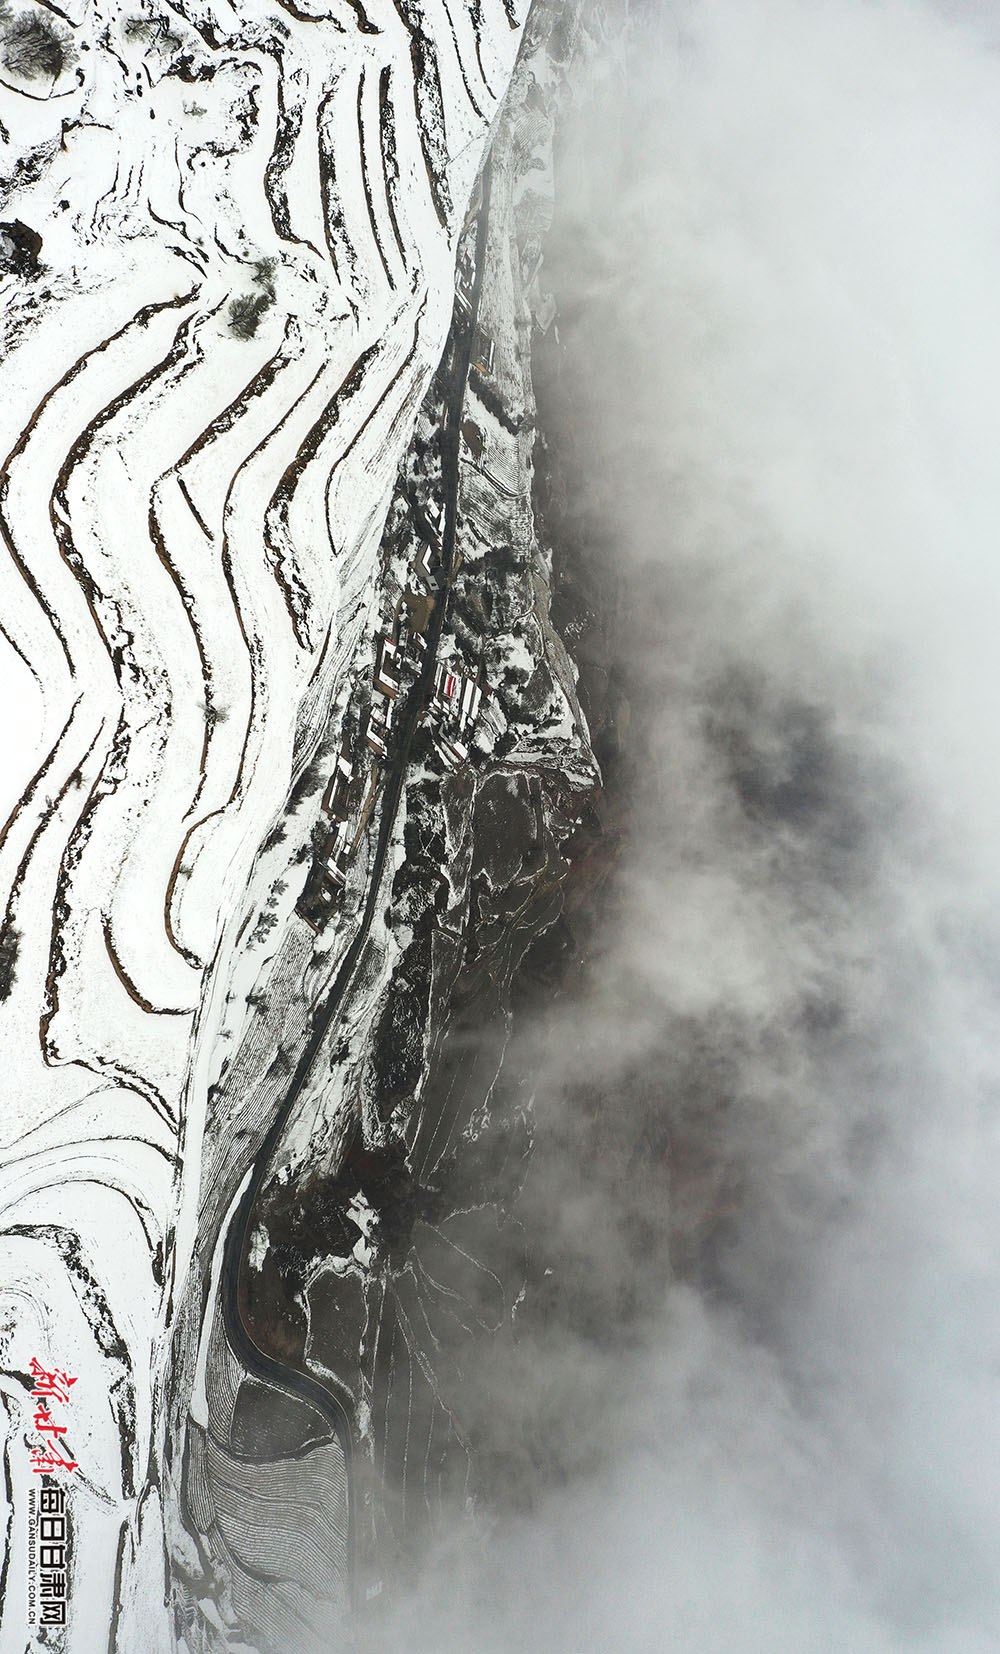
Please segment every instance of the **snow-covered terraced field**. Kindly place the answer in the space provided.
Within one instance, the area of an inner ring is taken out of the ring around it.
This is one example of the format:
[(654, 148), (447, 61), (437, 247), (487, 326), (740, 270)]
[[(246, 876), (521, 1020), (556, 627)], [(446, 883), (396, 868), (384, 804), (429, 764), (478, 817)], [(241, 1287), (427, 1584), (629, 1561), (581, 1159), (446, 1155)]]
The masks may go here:
[(178, 0), (164, 8), (22, 7), (0, 21), (0, 261), (5, 349), (0, 424), (0, 605), (10, 722), (24, 724), (4, 763), (11, 809), (0, 834), (0, 1048), (5, 1075), (0, 1196), (0, 1282), (6, 1478), (4, 1634), (22, 1636), (26, 1500), (32, 1477), (31, 1359), (71, 1373), (72, 1606), (65, 1649), (169, 1650), (173, 1635), (163, 1602), (161, 1378), (175, 1312), (198, 1231), (205, 1123), (220, 1039), (246, 1002), (246, 934), (274, 875), (260, 851), (372, 644), (377, 556), (396, 471), (452, 318), (455, 249), (494, 113), (518, 51), (526, 0), (408, 0), (274, 5)]

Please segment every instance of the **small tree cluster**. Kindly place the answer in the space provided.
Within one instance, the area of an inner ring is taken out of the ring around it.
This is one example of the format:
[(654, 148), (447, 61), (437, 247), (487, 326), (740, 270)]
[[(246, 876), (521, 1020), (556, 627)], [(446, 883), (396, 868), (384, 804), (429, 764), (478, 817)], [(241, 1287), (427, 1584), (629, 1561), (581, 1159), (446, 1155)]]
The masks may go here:
[(251, 340), (255, 335), (263, 316), (273, 302), (272, 296), (266, 293), (239, 295), (229, 303), (229, 329), (234, 336), (242, 340)]
[(17, 78), (30, 81), (48, 80), (54, 83), (76, 56), (70, 36), (51, 19), (40, 13), (25, 13), (14, 18), (6, 7), (0, 10), (0, 59), (7, 71)]
[(235, 337), (246, 340), (254, 337), (264, 314), (275, 303), (276, 293), (274, 279), (278, 261), (273, 257), (262, 257), (251, 265), (251, 279), (258, 292), (238, 295), (229, 305), (229, 328)]
[(165, 15), (157, 14), (148, 16), (138, 15), (126, 19), (123, 25), (123, 31), (127, 38), (138, 41), (145, 45), (156, 45), (164, 54), (171, 55), (183, 47), (183, 39), (171, 29), (169, 20)]
[(8, 925), (0, 934), (0, 1003), (9, 997), (16, 978), (16, 966), (22, 937), (20, 931), (12, 925)]

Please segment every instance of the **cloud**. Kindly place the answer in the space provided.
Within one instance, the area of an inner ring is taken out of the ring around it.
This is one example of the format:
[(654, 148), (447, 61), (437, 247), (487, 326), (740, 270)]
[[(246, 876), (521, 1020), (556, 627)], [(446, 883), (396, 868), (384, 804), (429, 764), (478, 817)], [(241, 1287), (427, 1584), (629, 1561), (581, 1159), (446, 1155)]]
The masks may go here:
[(523, 1220), (556, 1269), (547, 1318), (530, 1324), (509, 1372), (519, 1387), (503, 1424), (544, 1464), (519, 1514), (499, 1502), (475, 1534), (449, 1535), (382, 1638), (385, 1647), (425, 1650), (684, 1650), (968, 1654), (1000, 1645), (1000, 1059), (998, 999), (1000, 492), (1000, 237), (995, 16), (981, 6), (822, 0), (689, 0), (636, 17), (626, 80), (598, 76), (562, 146), (560, 223), (548, 262), (562, 305), (563, 361), (543, 396), (576, 530), (619, 602), (613, 669), (633, 712), (623, 763), (627, 853), (583, 980), (534, 1027), (521, 1025), (510, 1062), (534, 1082), (540, 1150), (525, 1193)]

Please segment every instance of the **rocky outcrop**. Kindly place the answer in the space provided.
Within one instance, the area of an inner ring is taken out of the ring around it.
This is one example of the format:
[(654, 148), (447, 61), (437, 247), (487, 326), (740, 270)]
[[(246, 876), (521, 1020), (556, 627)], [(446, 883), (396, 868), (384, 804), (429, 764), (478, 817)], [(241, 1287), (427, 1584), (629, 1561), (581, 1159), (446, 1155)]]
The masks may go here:
[[(539, 281), (539, 248), (551, 211), (551, 142), (562, 69), (549, 47), (555, 13), (541, 7), (533, 15), (459, 247), (453, 332), (421, 410), (390, 501), (380, 560), (377, 636), (400, 635), (400, 614), (420, 612), (441, 667), (481, 686), (487, 699), (458, 765), (441, 752), (441, 716), (424, 700), (391, 817), (393, 761), (364, 746), (378, 700), (379, 644), (362, 656), (270, 854), (276, 928), (288, 927), (252, 992), (250, 1013), (213, 1085), (201, 1235), (204, 1279), (218, 1262), (207, 1297), (191, 1295), (177, 1346), (178, 1374), (200, 1340), (204, 1400), (185, 1413), (186, 1384), (179, 1381), (171, 1431), (185, 1444), (177, 1473), (178, 1504), (201, 1557), (178, 1535), (177, 1612), (190, 1646), (214, 1647), (200, 1600), (222, 1605), (223, 1620), (242, 1625), (243, 1573), (225, 1538), (205, 1446), (221, 1432), (209, 1417), (219, 1405), (231, 1451), (235, 1417), (253, 1392), (258, 1442), (243, 1434), (243, 1451), (263, 1463), (270, 1426), (257, 1372), (232, 1383), (219, 1236), (238, 1219), (222, 1203), (251, 1163), (266, 1120), (286, 1111), (255, 1193), (238, 1288), (241, 1316), (270, 1367), (272, 1405), (282, 1408), (281, 1386), (312, 1396), (285, 1462), (307, 1464), (308, 1442), (323, 1426), (318, 1384), (341, 1406), (354, 1516), (342, 1558), (317, 1587), (311, 1622), (329, 1624), (328, 1602), (350, 1574), (358, 1607), (377, 1602), (431, 1528), (474, 1488), (478, 1471), (472, 1420), (463, 1420), (462, 1365), (478, 1337), (510, 1323), (525, 1280), (524, 1244), (514, 1206), (532, 1143), (530, 1108), (490, 1105), (510, 1027), (512, 994), (563, 908), (567, 843), (598, 780), (571, 662), (551, 615), (552, 554), (539, 530), (534, 482), (538, 432), (531, 383), (531, 338), (549, 312)], [(352, 849), (334, 916), (320, 922), (310, 891), (338, 754), (345, 754)], [(281, 1623), (259, 1599), (251, 1634), (278, 1641)], [(317, 933), (286, 913), (302, 890)], [(467, 371), (456, 403), (456, 363), (467, 346)], [(417, 668), (403, 666), (402, 706)], [(229, 1501), (234, 1477), (227, 1471), (217, 1497)], [(312, 1499), (304, 1480), (297, 1507), (306, 1512)], [(289, 1582), (273, 1581), (279, 1606)]]

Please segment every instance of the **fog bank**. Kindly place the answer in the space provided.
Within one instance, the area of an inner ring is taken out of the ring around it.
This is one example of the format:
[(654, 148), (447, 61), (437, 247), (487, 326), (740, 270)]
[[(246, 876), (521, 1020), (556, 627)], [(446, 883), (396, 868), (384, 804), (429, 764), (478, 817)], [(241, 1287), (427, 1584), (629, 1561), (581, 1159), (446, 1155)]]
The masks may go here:
[[(830, 0), (694, 0), (633, 17), (627, 65), (592, 78), (563, 140), (559, 221), (547, 262), (560, 299), (563, 370), (547, 394), (572, 498), (568, 518), (624, 592), (618, 669), (631, 710), (627, 854), (583, 984), (535, 1029), (521, 1020), (512, 1061), (531, 1082), (542, 1151), (524, 1194), (527, 1227), (557, 1259), (552, 1316), (527, 1326), (510, 1403), (510, 1435), (559, 1436), (551, 1467), (531, 1484), (525, 1515), (487, 1513), (475, 1535), (447, 1536), (379, 1645), (408, 1650), (745, 1650), (984, 1651), (1000, 1643), (1000, 1157), (998, 730), (1000, 310), (996, 27), (979, 7)], [(579, 1101), (600, 1092), (620, 1157), (602, 1166)], [(596, 1333), (564, 1308), (578, 1286), (592, 1304), (626, 1304)]]

